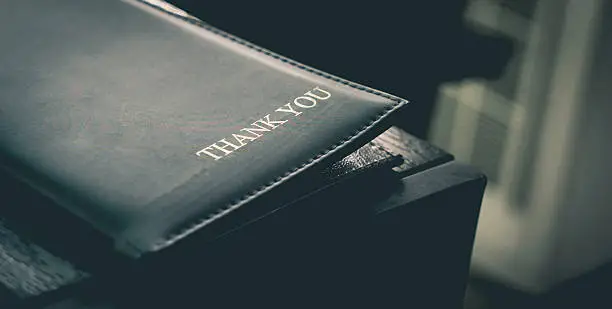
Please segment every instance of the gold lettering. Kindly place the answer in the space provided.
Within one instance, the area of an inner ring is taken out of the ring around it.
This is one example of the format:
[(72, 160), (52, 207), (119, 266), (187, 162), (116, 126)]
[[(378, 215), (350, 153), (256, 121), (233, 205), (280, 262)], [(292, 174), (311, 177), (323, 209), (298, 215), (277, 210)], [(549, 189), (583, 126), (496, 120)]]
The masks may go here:
[[(310, 96), (311, 96), (317, 99), (322, 100), (326, 100), (330, 98), (331, 97), (331, 93), (322, 89), (318, 87), (315, 87), (314, 89), (304, 94)], [(325, 97), (322, 97), (313, 93), (313, 91), (317, 91), (322, 93), (326, 95)]]
[[(295, 99), (294, 100), (294, 104), (300, 107), (305, 108), (311, 108), (317, 105), (317, 101), (313, 98), (305, 96), (302, 96)], [(303, 103), (300, 103), (300, 98), (302, 101), (305, 100), (309, 101), (313, 104), (307, 105)]]
[[(208, 147), (213, 147), (225, 153), (226, 155), (229, 154), (238, 149), (242, 147), (233, 144), (229, 142), (225, 139), (222, 139)], [(234, 150), (228, 150), (225, 148), (231, 148)], [(223, 145), (221, 146), (216, 143), (222, 143)]]
[(288, 103), (283, 106), (285, 106), (288, 108), (282, 108), (282, 107), (275, 110), (275, 111), (291, 113), (295, 116), (302, 114), (302, 112), (298, 112), (293, 109), (290, 104), (291, 103)]
[(252, 141), (257, 139), (257, 137), (243, 136), (245, 135), (232, 134), (233, 137), (240, 143), (240, 147), (241, 147), (247, 144), (243, 141), (246, 140)]
[[(250, 127), (240, 129), (240, 133), (245, 132), (250, 135), (236, 134), (231, 134), (234, 140), (231, 142), (225, 139), (220, 140), (207, 147), (195, 152), (198, 157), (206, 155), (213, 158), (214, 160), (218, 160), (245, 146), (249, 141), (253, 141), (262, 136), (264, 132), (268, 132), (279, 127), (289, 121), (287, 120), (270, 120), (270, 113), (265, 116), (252, 123)], [(295, 109), (295, 106), (306, 109), (310, 109), (316, 106), (319, 100), (328, 100), (333, 94), (316, 86), (315, 88), (307, 92), (302, 96), (295, 98), (292, 103), (287, 103), (275, 110), (275, 112), (289, 113), (297, 117), (303, 113)], [(167, 127), (172, 125), (163, 121), (160, 125)], [(139, 119), (130, 119), (132, 121)], [(138, 114), (135, 116), (142, 116)]]
[(255, 135), (255, 137), (259, 137), (263, 134), (256, 133), (259, 132), (268, 132), (271, 130), (260, 125), (255, 123), (251, 124), (255, 126), (258, 128), (244, 128), (239, 131), (245, 131), (251, 134)]
[(283, 124), (287, 122), (289, 120), (275, 121), (271, 121), (270, 118), (270, 114), (269, 114), (264, 117), (264, 118), (257, 120), (254, 124), (258, 122), (262, 123), (271, 128), (272, 129), (274, 129)]
[[(240, 148), (244, 145), (235, 145), (229, 142), (225, 139), (222, 139), (217, 142), (201, 150), (196, 153), (199, 157), (201, 153), (202, 153), (206, 154), (212, 157), (216, 160), (218, 160), (224, 156), (227, 155)], [(222, 156), (214, 154), (209, 150), (213, 150), (211, 149), (215, 149), (222, 152), (223, 154)], [(230, 150), (226, 148), (230, 148), (232, 150)]]
[(215, 154), (214, 154), (207, 150), (207, 149), (211, 148), (210, 146), (208, 147), (203, 149), (197, 152), (196, 151), (196, 155), (200, 157), (203, 154), (209, 155), (211, 157), (216, 160), (220, 159), (223, 157)]

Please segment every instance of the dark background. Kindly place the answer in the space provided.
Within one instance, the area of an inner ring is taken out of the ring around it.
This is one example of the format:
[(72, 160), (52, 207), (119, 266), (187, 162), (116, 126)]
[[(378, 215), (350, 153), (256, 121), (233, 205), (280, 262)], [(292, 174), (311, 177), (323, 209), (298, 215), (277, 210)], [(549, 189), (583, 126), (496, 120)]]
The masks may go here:
[(468, 77), (495, 78), (501, 74), (512, 54), (513, 42), (505, 37), (489, 33), (479, 33), (463, 24), (463, 14), (467, 4), (466, 0), (376, 1), (367, 2), (351, 1), (328, 1), (318, 0), (299, 2), (266, 0), (262, 1), (217, 1), (171, 0), (172, 4), (216, 27), (270, 50), (316, 68), (413, 101), (413, 106), (408, 109), (399, 125), (417, 137), (426, 138), (438, 87), (442, 82), (458, 80)]

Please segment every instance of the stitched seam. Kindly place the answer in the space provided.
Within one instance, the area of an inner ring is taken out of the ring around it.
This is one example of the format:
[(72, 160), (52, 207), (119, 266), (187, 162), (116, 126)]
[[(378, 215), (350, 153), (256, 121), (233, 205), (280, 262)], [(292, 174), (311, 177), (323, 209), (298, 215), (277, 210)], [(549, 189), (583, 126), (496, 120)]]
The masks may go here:
[(370, 128), (391, 112), (401, 106), (401, 102), (397, 102), (392, 105), (386, 107), (384, 111), (380, 113), (372, 120), (361, 128), (357, 130), (352, 134), (329, 147), (298, 167), (295, 167), (283, 175), (276, 178), (272, 181), (245, 195), (238, 200), (234, 201), (230, 204), (210, 213), (204, 218), (194, 219), (194, 223), (178, 232), (167, 235), (154, 244), (153, 247), (157, 249), (167, 246), (175, 242), (215, 220), (235, 209), (252, 200), (282, 183), (287, 179), (297, 174), (303, 170), (321, 161), (325, 155), (343, 146), (356, 138)]
[(189, 234), (196, 231), (219, 218), (277, 186), (296, 174), (320, 161), (328, 154), (355, 139), (372, 127), (383, 118), (408, 101), (399, 98), (349, 81), (312, 68), (264, 49), (213, 27), (197, 19), (193, 19), (169, 12), (161, 8), (140, 0), (137, 1), (155, 9), (171, 15), (182, 20), (200, 27), (212, 33), (244, 46), (265, 55), (286, 63), (304, 71), (314, 74), (335, 82), (394, 101), (366, 124), (352, 134), (332, 145), (304, 163), (299, 166), (294, 168), (257, 189), (246, 194), (239, 199), (206, 215), (205, 218), (200, 218), (194, 219), (192, 224), (178, 231), (164, 236), (153, 244), (153, 249), (161, 249), (183, 238)]

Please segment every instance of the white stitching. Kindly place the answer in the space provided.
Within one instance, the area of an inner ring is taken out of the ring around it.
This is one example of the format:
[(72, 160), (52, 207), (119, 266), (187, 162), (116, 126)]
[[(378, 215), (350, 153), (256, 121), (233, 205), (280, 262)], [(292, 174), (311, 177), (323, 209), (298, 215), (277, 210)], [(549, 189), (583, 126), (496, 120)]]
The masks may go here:
[(195, 222), (188, 227), (182, 229), (178, 232), (169, 234), (165, 236), (153, 245), (156, 250), (167, 246), (177, 241), (222, 216), (250, 201), (275, 187), (287, 179), (297, 174), (308, 167), (318, 162), (327, 154), (353, 140), (363, 133), (368, 129), (372, 127), (384, 117), (401, 106), (403, 101), (395, 103), (380, 114), (371, 122), (363, 127), (357, 132), (338, 142), (309, 160), (298, 167), (294, 167), (291, 171), (287, 172), (282, 176), (278, 177), (271, 182), (245, 195), (241, 198), (207, 215), (206, 218), (195, 219)]
[(228, 205), (211, 212), (204, 218), (194, 219), (194, 223), (188, 227), (184, 228), (177, 232), (168, 234), (153, 244), (153, 249), (160, 249), (169, 245), (181, 239), (218, 218), (241, 206), (247, 202), (270, 190), (281, 183), (285, 180), (297, 174), (306, 168), (316, 163), (329, 153), (355, 139), (390, 113), (408, 102), (402, 99), (351, 82), (331, 75), (321, 71), (311, 68), (240, 39), (213, 27), (199, 20), (187, 18), (183, 16), (166, 11), (161, 8), (142, 1), (138, 0), (140, 2), (190, 23), (198, 26), (210, 32), (225, 38), (263, 54), (286, 63), (300, 69), (320, 76), (327, 79), (346, 85), (350, 87), (388, 99), (394, 102), (367, 124), (347, 137), (323, 151), (298, 167), (296, 167), (255, 190), (232, 202)]

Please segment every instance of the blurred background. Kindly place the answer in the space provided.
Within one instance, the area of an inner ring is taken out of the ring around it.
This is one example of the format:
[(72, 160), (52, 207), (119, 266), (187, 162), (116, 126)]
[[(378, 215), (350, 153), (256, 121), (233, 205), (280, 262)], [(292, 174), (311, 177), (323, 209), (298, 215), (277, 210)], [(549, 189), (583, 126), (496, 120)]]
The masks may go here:
[[(515, 43), (514, 54), (500, 77), (489, 80), (469, 79), (445, 84), (440, 87), (427, 139), (452, 153), (460, 160), (477, 166), (488, 175), (489, 181), (482, 209), (473, 256), (472, 271), (476, 278), (489, 280), (472, 283), (467, 300), (467, 308), (519, 308), (528, 304), (578, 308), (612, 308), (606, 294), (612, 292), (612, 285), (607, 264), (612, 257), (612, 215), (610, 181), (612, 150), (612, 108), (610, 104), (612, 73), (612, 1), (582, 0), (471, 0), (464, 14), (466, 22), (498, 32), (512, 38)], [(546, 295), (547, 300), (531, 299), (533, 295)], [(495, 287), (490, 281), (501, 284)]]

